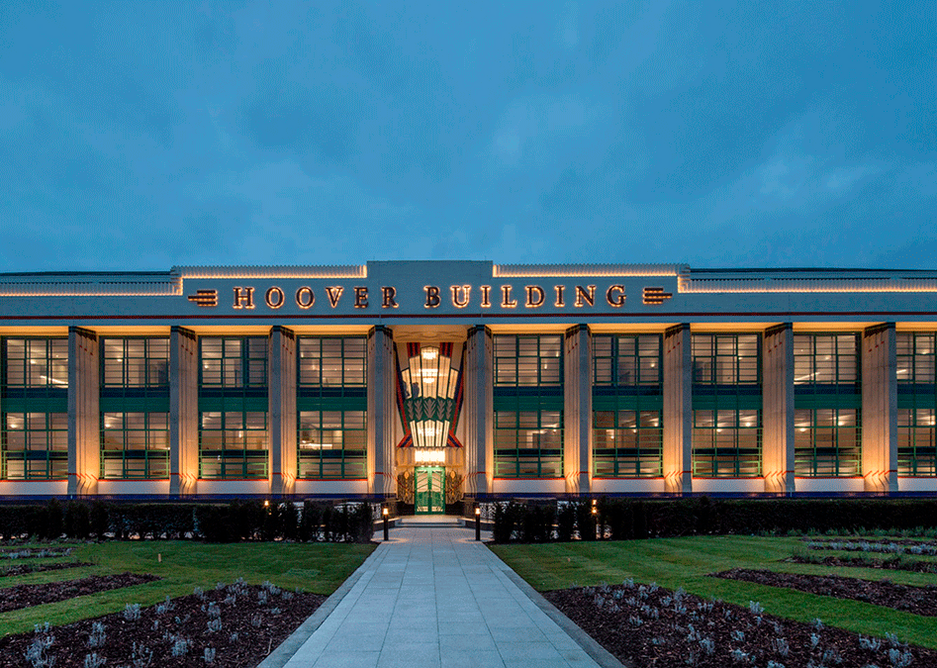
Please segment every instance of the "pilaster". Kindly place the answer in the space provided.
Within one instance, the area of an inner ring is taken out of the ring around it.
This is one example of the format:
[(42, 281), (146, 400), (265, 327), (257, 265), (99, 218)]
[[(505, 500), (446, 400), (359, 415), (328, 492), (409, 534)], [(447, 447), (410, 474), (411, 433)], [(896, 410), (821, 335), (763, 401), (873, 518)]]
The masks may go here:
[(791, 323), (784, 323), (765, 330), (764, 343), (763, 382), (763, 469), (765, 493), (788, 494), (795, 492), (794, 463), (794, 375), (793, 332)]
[(367, 468), (370, 494), (381, 496), (393, 496), (396, 492), (393, 427), (396, 414), (396, 373), (392, 330), (383, 326), (374, 326), (368, 334), (367, 378), (368, 382), (367, 449)]
[(566, 493), (571, 494), (588, 494), (591, 490), (593, 432), (592, 427), (592, 360), (590, 331), (588, 325), (580, 324), (568, 329), (565, 336), (564, 377), (564, 468), (566, 483)]
[(664, 336), (663, 385), (663, 469), (665, 480), (665, 491), (672, 494), (684, 494), (692, 492), (692, 342), (689, 324), (681, 324), (667, 329)]
[(466, 474), (465, 493), (472, 497), (483, 497), (493, 492), (494, 455), (493, 432), (493, 346), (491, 332), (487, 327), (479, 325), (469, 329), (466, 346), (464, 390), (464, 408), (462, 419), (465, 425), (465, 456)]
[(170, 336), (170, 495), (191, 495), (196, 493), (199, 466), (198, 457), (198, 341), (194, 332), (178, 326), (172, 326)]
[(861, 423), (862, 445), (862, 472), (865, 490), (869, 492), (894, 492), (898, 490), (897, 482), (897, 389), (896, 330), (895, 323), (886, 323), (864, 329), (862, 341), (862, 406)]
[(100, 430), (99, 397), (100, 373), (98, 337), (95, 332), (70, 325), (68, 336), (69, 355), (68, 364), (68, 468), (67, 495), (96, 495), (98, 479), (100, 475)]
[(274, 326), (271, 330), (269, 338), (269, 399), (270, 429), (271, 495), (288, 495), (294, 492), (297, 473), (297, 375), (296, 340), (293, 332), (281, 326)]

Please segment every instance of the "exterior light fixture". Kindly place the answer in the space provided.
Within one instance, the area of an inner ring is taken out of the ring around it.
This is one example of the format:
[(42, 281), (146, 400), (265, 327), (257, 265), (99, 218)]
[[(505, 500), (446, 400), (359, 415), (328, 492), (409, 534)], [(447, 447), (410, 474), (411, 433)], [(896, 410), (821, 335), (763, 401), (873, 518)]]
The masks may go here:
[(479, 505), (476, 505), (474, 510), (475, 518), (475, 540), (480, 542), (480, 520), (481, 510)]
[(383, 529), (383, 539), (385, 542), (389, 541), (389, 509), (385, 504), (382, 509)]

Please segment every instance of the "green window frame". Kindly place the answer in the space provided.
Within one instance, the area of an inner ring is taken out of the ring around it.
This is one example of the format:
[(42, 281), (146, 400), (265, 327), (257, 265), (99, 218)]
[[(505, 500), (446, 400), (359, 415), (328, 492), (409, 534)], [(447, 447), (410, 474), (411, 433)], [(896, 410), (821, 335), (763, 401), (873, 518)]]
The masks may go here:
[(563, 387), (563, 361), (564, 343), (563, 334), (555, 335), (497, 335), (493, 336), (494, 352), (494, 387), (541, 387), (546, 386)]
[(663, 468), (662, 457), (662, 384), (663, 340), (660, 334), (598, 334), (592, 336), (593, 368), (593, 475), (597, 477), (661, 477)]
[(937, 332), (897, 332), (896, 343), (898, 406), (898, 476), (917, 477), (929, 477), (937, 475), (937, 437), (935, 423), (937, 412), (937, 375), (934, 370), (937, 357)]
[(200, 337), (199, 341), (200, 357), (199, 380), (201, 388), (259, 388), (267, 386), (268, 338), (264, 337)]
[(364, 388), (367, 383), (367, 338), (362, 336), (352, 337), (298, 337), (298, 366), (297, 383), (301, 388), (342, 388), (349, 387)]
[(795, 475), (807, 477), (853, 477), (861, 475), (861, 428), (859, 424), (860, 409), (852, 408), (796, 408), (795, 413)]
[(5, 395), (11, 394), (11, 390), (18, 389), (40, 390), (44, 388), (56, 392), (68, 392), (68, 338), (4, 338), (4, 365), (3, 374)]
[(801, 477), (853, 477), (861, 475), (861, 425), (862, 417), (860, 332), (795, 332), (793, 339), (795, 412), (795, 475)]
[(494, 476), (501, 478), (563, 478), (564, 392), (563, 364), (564, 340), (563, 334), (523, 335), (497, 335), (493, 337), (494, 361)]
[(734, 477), (757, 477), (762, 475), (763, 424), (762, 419), (762, 338), (760, 333), (694, 333), (692, 337), (693, 389), (692, 476), (703, 478)]
[(557, 478), (563, 476), (563, 440), (562, 411), (537, 410), (521, 411), (496, 410), (494, 430), (495, 466), (495, 477), (508, 478)]
[(59, 337), (3, 337), (0, 341), (0, 468), (0, 480), (60, 480), (67, 478), (68, 456), (68, 339)]
[(2, 450), (2, 463), (0, 477), (6, 480), (61, 480), (67, 478), (68, 458), (68, 416), (66, 412), (5, 412), (3, 416), (4, 424)]
[(101, 413), (101, 478), (106, 479), (169, 479), (169, 416), (168, 412), (113, 411)]
[(297, 479), (334, 479), (357, 480), (366, 479), (367, 422), (367, 338), (363, 336), (302, 336), (297, 339)]
[(101, 388), (107, 390), (136, 388), (169, 388), (169, 339), (165, 337), (101, 337)]
[(199, 477), (203, 479), (263, 479), (268, 477), (268, 452), (267, 411), (233, 410), (226, 409), (218, 411), (200, 410), (199, 453)]
[(763, 431), (761, 409), (727, 408), (693, 410), (693, 447), (692, 464), (694, 477), (760, 477), (762, 463), (761, 448)]
[(367, 429), (367, 413), (363, 410), (304, 410), (299, 412), (299, 438), (298, 479), (366, 479)]

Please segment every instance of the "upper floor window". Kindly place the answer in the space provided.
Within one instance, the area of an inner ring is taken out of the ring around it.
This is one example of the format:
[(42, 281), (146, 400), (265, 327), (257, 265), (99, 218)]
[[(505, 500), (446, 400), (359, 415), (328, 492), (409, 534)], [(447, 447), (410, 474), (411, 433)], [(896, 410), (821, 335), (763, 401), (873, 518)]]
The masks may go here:
[(760, 334), (719, 334), (693, 334), (692, 339), (693, 373), (693, 383), (699, 385), (756, 385), (760, 383)]
[(896, 337), (897, 351), (897, 381), (901, 384), (910, 384), (933, 385), (935, 381), (935, 347), (937, 335), (932, 332), (898, 332)]
[(559, 335), (496, 335), (494, 339), (495, 386), (518, 386), (563, 385), (563, 337)]
[(794, 385), (845, 385), (858, 383), (860, 370), (858, 337), (854, 332), (841, 334), (794, 334)]
[(64, 338), (57, 339), (45, 338), (7, 338), (5, 342), (5, 387), (34, 388), (44, 387), (66, 390), (68, 386), (68, 340)]
[(659, 334), (648, 335), (597, 335), (592, 338), (593, 354), (593, 381), (595, 386), (652, 386), (661, 384), (662, 348), (662, 339)]
[(308, 387), (346, 387), (353, 386), (362, 387), (366, 385), (367, 340), (363, 337), (300, 337), (298, 341), (299, 368), (298, 373), (298, 385)]
[(169, 386), (169, 341), (165, 338), (103, 338), (102, 343), (103, 372), (102, 379), (102, 386), (123, 387)]
[(229, 387), (261, 387), (267, 385), (267, 371), (268, 339), (259, 337), (202, 337), (199, 342), (201, 354), (201, 362), (200, 377), (202, 386)]

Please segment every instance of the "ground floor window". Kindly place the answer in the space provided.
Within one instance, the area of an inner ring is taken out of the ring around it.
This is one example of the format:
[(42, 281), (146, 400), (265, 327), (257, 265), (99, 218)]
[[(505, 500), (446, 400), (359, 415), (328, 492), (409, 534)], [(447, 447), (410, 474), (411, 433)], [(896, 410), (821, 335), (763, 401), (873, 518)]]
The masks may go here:
[(762, 434), (761, 411), (752, 409), (693, 410), (692, 460), (693, 476), (698, 477), (752, 477), (761, 475), (761, 450)]
[(313, 410), (299, 412), (298, 451), (298, 478), (316, 478), (361, 479), (366, 477), (366, 450), (367, 444), (366, 411), (340, 410)]
[(495, 477), (540, 478), (554, 478), (563, 476), (563, 432), (561, 411), (495, 411), (494, 445)]
[(859, 411), (853, 408), (812, 408), (814, 409), (795, 409), (795, 475), (820, 477), (831, 476), (860, 476), (861, 459)]
[(935, 444), (935, 410), (931, 408), (898, 409), (898, 474), (904, 476), (932, 476), (937, 475), (937, 444)]
[(102, 417), (101, 460), (101, 477), (107, 479), (165, 479), (169, 477), (169, 417), (167, 412), (104, 412)]
[(594, 437), (593, 463), (594, 475), (600, 477), (658, 477), (662, 475), (662, 427), (660, 411), (654, 410), (645, 411), (631, 410), (594, 411), (593, 433)]
[(199, 456), (199, 477), (211, 479), (261, 479), (267, 477), (268, 457), (267, 440), (267, 411), (204, 411), (200, 413)]
[(68, 436), (68, 417), (66, 412), (11, 412), (3, 414), (3, 424), (0, 475), (3, 479), (14, 480), (55, 480), (67, 478)]

